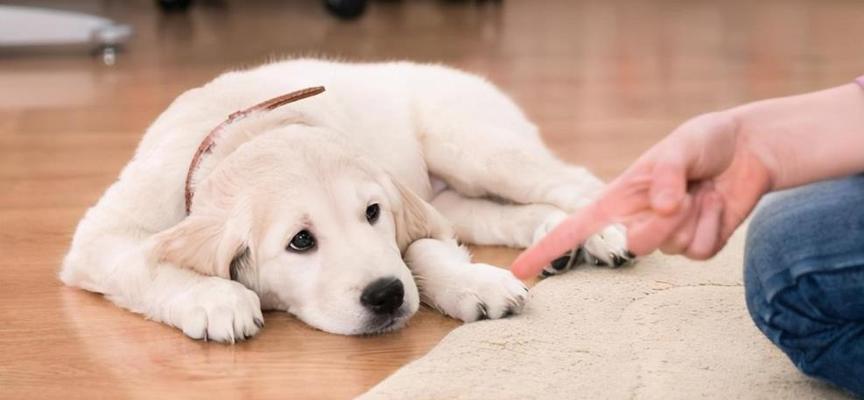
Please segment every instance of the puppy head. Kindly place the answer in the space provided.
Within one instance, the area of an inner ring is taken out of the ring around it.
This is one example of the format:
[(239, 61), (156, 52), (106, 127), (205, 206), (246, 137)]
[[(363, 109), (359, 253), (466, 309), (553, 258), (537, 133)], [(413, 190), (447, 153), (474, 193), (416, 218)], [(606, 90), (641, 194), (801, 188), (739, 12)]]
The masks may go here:
[(419, 308), (419, 295), (416, 285), (400, 254), (413, 240), (450, 234), (446, 222), (428, 205), (381, 170), (349, 150), (336, 136), (317, 128), (294, 126), (268, 132), (241, 146), (219, 164), (197, 187), (190, 215), (186, 219), (154, 237), (154, 257), (201, 273), (239, 281), (259, 294), (264, 308), (288, 311), (314, 327), (333, 333), (356, 334), (385, 332), (401, 327)]

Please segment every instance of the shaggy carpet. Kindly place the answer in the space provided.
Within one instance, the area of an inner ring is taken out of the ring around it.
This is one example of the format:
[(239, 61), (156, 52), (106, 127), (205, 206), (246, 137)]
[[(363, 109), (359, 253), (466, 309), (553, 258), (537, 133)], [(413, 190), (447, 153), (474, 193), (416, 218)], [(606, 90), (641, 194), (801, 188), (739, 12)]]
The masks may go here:
[(811, 399), (848, 398), (843, 393), (799, 373), (780, 350), (774, 347), (752, 323), (746, 309), (742, 279), (743, 229), (738, 232), (723, 252), (709, 262), (696, 262), (681, 258), (653, 254), (634, 266), (616, 270), (584, 266), (561, 276), (545, 279), (532, 288), (523, 314), (509, 319), (467, 324), (453, 331), (427, 355), (402, 368), (360, 397), (364, 399), (681, 399), (707, 398), (722, 399)]

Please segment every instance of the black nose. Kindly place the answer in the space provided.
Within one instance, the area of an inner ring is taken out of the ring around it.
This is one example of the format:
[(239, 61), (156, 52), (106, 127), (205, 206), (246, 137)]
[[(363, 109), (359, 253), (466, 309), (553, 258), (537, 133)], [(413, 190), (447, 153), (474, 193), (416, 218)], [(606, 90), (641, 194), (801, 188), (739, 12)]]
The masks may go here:
[(368, 309), (377, 314), (390, 314), (397, 310), (403, 303), (404, 293), (404, 288), (402, 282), (396, 278), (390, 277), (376, 280), (367, 286), (363, 291), (360, 300), (361, 304)]

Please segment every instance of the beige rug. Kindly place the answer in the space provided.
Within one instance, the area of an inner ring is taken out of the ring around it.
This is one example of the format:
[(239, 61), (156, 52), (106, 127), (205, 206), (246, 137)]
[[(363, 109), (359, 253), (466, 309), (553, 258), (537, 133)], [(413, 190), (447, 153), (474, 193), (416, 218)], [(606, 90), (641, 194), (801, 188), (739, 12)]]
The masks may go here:
[(426, 356), (404, 367), (363, 395), (363, 399), (628, 399), (807, 399), (848, 398), (841, 393), (798, 372), (779, 349), (775, 348), (752, 324), (745, 306), (742, 279), (743, 234), (739, 231), (724, 252), (711, 261), (703, 263), (659, 255), (648, 257), (634, 267), (616, 270), (583, 266), (562, 276), (544, 280), (533, 288), (523, 315), (511, 319), (467, 324), (453, 331)]

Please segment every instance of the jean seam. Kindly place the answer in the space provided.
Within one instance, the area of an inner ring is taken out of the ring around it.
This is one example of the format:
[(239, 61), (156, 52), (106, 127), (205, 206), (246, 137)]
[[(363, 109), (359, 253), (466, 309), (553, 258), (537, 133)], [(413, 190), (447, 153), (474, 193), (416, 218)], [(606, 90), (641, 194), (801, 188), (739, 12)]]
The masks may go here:
[[(771, 294), (763, 287), (761, 291), (765, 294), (766, 299), (769, 304), (781, 293), (789, 289), (797, 287), (801, 278), (809, 275), (830, 272), (835, 272), (853, 268), (864, 268), (864, 255), (857, 255), (862, 253), (860, 250), (852, 251), (841, 253), (836, 253), (824, 258), (820, 259), (816, 256), (812, 256), (794, 261), (788, 267), (769, 275), (763, 280), (760, 273), (756, 275), (761, 287), (763, 281), (770, 281), (783, 275), (787, 275), (791, 283)], [(844, 262), (839, 262), (833, 263), (829, 260), (837, 258), (847, 258), (852, 259)], [(793, 270), (802, 270), (812, 269), (797, 276), (793, 274)], [(826, 265), (831, 264), (833, 268), (829, 269), (819, 268), (818, 265)]]

